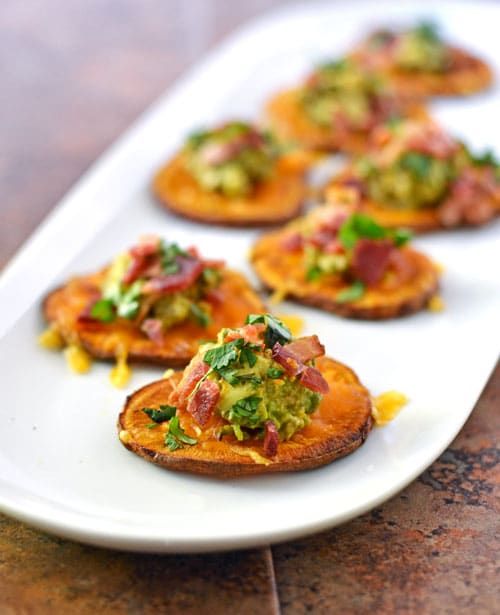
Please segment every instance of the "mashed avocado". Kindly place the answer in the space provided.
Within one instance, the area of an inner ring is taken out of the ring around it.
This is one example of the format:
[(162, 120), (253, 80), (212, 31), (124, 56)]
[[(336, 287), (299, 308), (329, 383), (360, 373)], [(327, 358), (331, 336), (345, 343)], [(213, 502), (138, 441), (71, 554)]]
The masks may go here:
[(400, 35), (397, 40), (394, 57), (396, 65), (403, 69), (413, 71), (422, 71), (439, 72), (445, 70), (448, 64), (448, 55), (447, 48), (440, 39), (435, 27), (432, 24), (424, 23)]
[(216, 130), (197, 133), (189, 138), (185, 147), (185, 151), (187, 168), (203, 189), (220, 192), (228, 197), (244, 196), (250, 192), (256, 184), (265, 179), (271, 174), (277, 154), (275, 145), (270, 135), (266, 133), (261, 133), (249, 124), (238, 122), (232, 122)]
[(344, 59), (320, 66), (314, 74), (310, 82), (303, 90), (301, 94), (301, 102), (306, 113), (314, 123), (325, 126), (332, 126), (335, 117), (340, 115), (346, 118), (353, 127), (363, 127), (369, 119), (371, 113), (372, 99), (382, 91), (382, 85), (379, 78), (370, 73), (366, 72), (353, 62)]
[[(266, 422), (272, 421), (277, 428), (281, 440), (287, 440), (310, 422), (310, 414), (317, 410), (322, 395), (304, 386), (297, 377), (289, 376), (283, 368), (272, 357), (272, 348), (277, 340), (284, 344), (291, 339), (291, 334), (281, 322), (268, 315), (268, 328), (275, 327), (270, 335), (266, 334), (264, 348), (261, 343), (248, 342), (243, 337), (224, 342), (229, 330), (223, 329), (219, 334), (217, 342), (203, 345), (193, 363), (197, 363), (201, 360), (211, 367), (205, 377), (216, 382), (220, 392), (217, 407), (219, 414), (228, 422), (222, 430), (221, 435), (234, 434), (239, 441), (252, 437), (263, 437)], [(284, 333), (288, 336), (287, 340), (283, 337)]]

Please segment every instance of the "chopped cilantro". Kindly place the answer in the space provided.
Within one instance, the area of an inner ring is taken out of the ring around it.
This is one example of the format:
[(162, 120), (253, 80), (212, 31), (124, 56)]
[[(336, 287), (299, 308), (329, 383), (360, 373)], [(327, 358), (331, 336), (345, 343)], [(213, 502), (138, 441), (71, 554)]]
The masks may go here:
[(116, 319), (116, 315), (113, 303), (110, 299), (100, 299), (94, 303), (90, 311), (90, 315), (91, 317), (103, 322), (111, 322)]
[(319, 267), (315, 265), (313, 266), (308, 268), (307, 272), (306, 273), (306, 279), (309, 281), (314, 281), (319, 279), (323, 273), (320, 267)]
[(227, 367), (233, 363), (238, 359), (238, 349), (244, 345), (244, 341), (241, 337), (232, 341), (211, 349), (206, 352), (202, 360), (216, 371), (220, 370)]
[(197, 304), (193, 302), (189, 305), (190, 314), (201, 327), (206, 327), (211, 323), (211, 319), (210, 315)]
[(396, 247), (400, 247), (404, 245), (410, 241), (413, 237), (413, 233), (408, 229), (400, 228), (401, 229), (396, 229), (391, 233), (393, 241)]
[(360, 238), (381, 239), (385, 237), (386, 233), (385, 229), (376, 223), (373, 219), (366, 215), (360, 213), (355, 213), (348, 217), (339, 229), (338, 238), (346, 249), (353, 248), (356, 243)]
[(421, 38), (427, 41), (434, 42), (439, 42), (440, 39), (437, 25), (430, 21), (422, 21), (414, 30), (417, 35)]
[(404, 154), (401, 158), (401, 165), (403, 169), (410, 171), (415, 174), (417, 178), (422, 180), (427, 178), (432, 163), (432, 159), (430, 156), (416, 152), (410, 151)]
[(240, 359), (243, 363), (244, 360), (249, 366), (249, 367), (253, 367), (257, 361), (257, 357), (256, 356), (248, 346), (249, 345), (245, 345), (245, 346), (241, 348), (240, 355)]
[(182, 448), (183, 444), (192, 445), (196, 444), (197, 440), (187, 435), (184, 431), (180, 426), (179, 421), (179, 417), (175, 416), (171, 420), (169, 424), (169, 429), (165, 437), (165, 443), (167, 447), (171, 450), (175, 450), (179, 448)]
[(274, 367), (270, 367), (267, 371), (266, 375), (267, 377), (272, 379), (276, 379), (280, 378), (283, 374), (285, 370), (278, 368)]
[(365, 285), (360, 281), (355, 281), (351, 286), (340, 292), (335, 297), (336, 301), (341, 303), (348, 302), (356, 301), (357, 299), (361, 298), (364, 293), (365, 289)]
[(161, 423), (167, 421), (171, 419), (175, 416), (176, 412), (176, 408), (174, 406), (166, 405), (160, 405), (159, 409), (147, 408), (143, 408), (142, 411), (146, 414), (156, 423)]
[(167, 242), (163, 241), (161, 243), (161, 258), (162, 270), (164, 274), (169, 275), (177, 273), (180, 269), (180, 267), (176, 259), (179, 256), (189, 257), (188, 253), (184, 251), (175, 243), (168, 244)]
[(147, 430), (148, 429), (152, 429), (158, 426), (158, 423), (152, 422), (154, 423), (150, 423), (146, 425)]
[(485, 150), (482, 154), (478, 155), (474, 155), (469, 152), (470, 157), (474, 165), (481, 166), (493, 166), (495, 167), (500, 166), (500, 162), (495, 156), (494, 152), (491, 150)]
[(266, 347), (271, 348), (278, 342), (281, 344), (289, 343), (291, 341), (292, 337), (290, 330), (279, 320), (271, 314), (267, 314), (263, 315), (259, 314), (251, 314), (247, 316), (246, 323), (251, 324), (262, 323), (266, 325), (266, 331), (265, 329), (264, 339)]
[(243, 419), (246, 423), (258, 425), (260, 421), (260, 418), (257, 413), (258, 407), (263, 398), (256, 396), (248, 396), (237, 401), (232, 407), (229, 414), (229, 419), (231, 423), (235, 419)]
[(129, 319), (133, 319), (138, 313), (140, 303), (139, 301), (142, 290), (143, 282), (139, 279), (134, 282), (127, 290), (121, 293), (117, 303), (117, 310), (118, 316)]

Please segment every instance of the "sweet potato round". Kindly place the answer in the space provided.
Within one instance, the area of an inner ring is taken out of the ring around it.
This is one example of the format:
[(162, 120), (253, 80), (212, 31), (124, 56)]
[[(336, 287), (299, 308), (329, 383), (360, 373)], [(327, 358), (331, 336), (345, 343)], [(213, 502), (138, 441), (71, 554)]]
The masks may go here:
[(280, 291), (296, 301), (350, 318), (371, 320), (388, 319), (413, 313), (425, 307), (438, 288), (438, 273), (436, 267), (428, 257), (410, 248), (402, 248), (415, 267), (415, 275), (407, 282), (392, 289), (372, 287), (367, 289), (362, 298), (352, 302), (338, 302), (335, 296), (349, 285), (344, 282), (337, 281), (330, 275), (316, 281), (307, 281), (302, 252), (284, 252), (281, 246), (285, 231), (278, 231), (262, 236), (253, 247), (250, 258), (257, 274), (267, 288)]
[(272, 175), (266, 180), (258, 184), (252, 193), (247, 196), (235, 198), (229, 198), (217, 192), (207, 191), (200, 186), (186, 168), (183, 154), (179, 153), (162, 168), (154, 178), (152, 186), (153, 194), (164, 207), (181, 216), (201, 222), (233, 226), (256, 226), (281, 223), (294, 217), (301, 209), (307, 194), (305, 175), (306, 168), (293, 156), (281, 158), (277, 163)]
[(130, 360), (160, 364), (169, 367), (181, 367), (187, 364), (197, 351), (200, 340), (214, 338), (222, 327), (235, 327), (241, 325), (248, 313), (265, 311), (261, 300), (242, 275), (230, 270), (223, 270), (218, 299), (206, 299), (213, 306), (211, 323), (205, 328), (191, 321), (187, 321), (174, 326), (167, 331), (163, 344), (158, 344), (149, 339), (134, 323), (121, 319), (111, 323), (99, 323), (82, 326), (78, 322), (78, 317), (96, 296), (105, 273), (76, 277), (63, 286), (51, 292), (43, 301), (43, 314), (48, 322), (55, 325), (66, 342), (79, 344), (95, 358), (112, 360), (125, 349)]
[[(169, 379), (154, 382), (140, 389), (128, 397), (118, 421), (121, 441), (128, 449), (147, 460), (170, 469), (223, 478), (227, 478), (275, 472), (297, 471), (318, 467), (351, 453), (364, 442), (372, 426), (372, 404), (370, 395), (351, 369), (336, 361), (323, 357), (317, 361), (317, 365), (330, 386), (330, 392), (324, 396), (317, 411), (311, 417), (311, 423), (288, 441), (280, 443), (276, 457), (265, 459), (261, 441), (241, 442), (215, 439), (210, 433), (200, 435), (198, 444), (171, 451), (164, 444), (164, 432), (161, 428), (149, 429), (145, 427), (152, 422), (141, 409), (145, 407), (156, 407), (167, 402), (170, 393), (181, 378), (181, 374), (176, 374)], [(195, 431), (190, 426), (191, 416), (184, 412), (180, 419), (187, 433), (195, 436)], [(258, 463), (251, 457), (252, 453), (266, 463)]]
[[(299, 143), (303, 146), (314, 150), (341, 151), (352, 153), (361, 153), (367, 150), (370, 132), (366, 131), (353, 131), (347, 136), (340, 137), (329, 127), (321, 126), (312, 121), (303, 110), (298, 99), (299, 89), (290, 89), (278, 93), (268, 101), (266, 108), (266, 116), (272, 129), (281, 139)], [(420, 118), (428, 117), (424, 107), (416, 103), (407, 103), (404, 108), (405, 114), (411, 117)]]
[(482, 60), (461, 49), (450, 47), (449, 50), (453, 59), (452, 68), (442, 73), (437, 72), (411, 71), (400, 69), (394, 67), (386, 71), (385, 74), (396, 90), (402, 92), (406, 95), (417, 97), (440, 96), (456, 96), (473, 94), (487, 89), (493, 81), (493, 75), (488, 65)]
[[(444, 225), (439, 217), (438, 208), (426, 208), (417, 210), (407, 209), (409, 210), (398, 209), (391, 207), (384, 207), (382, 203), (378, 203), (366, 196), (362, 196), (356, 209), (371, 217), (379, 224), (387, 228), (406, 228), (418, 233), (451, 228)], [(336, 193), (338, 188), (343, 185), (343, 179), (352, 177), (353, 175), (350, 169), (346, 168), (343, 172), (330, 180), (322, 190), (325, 202), (336, 202), (337, 198)], [(496, 204), (494, 216), (500, 215), (500, 199)], [(478, 226), (476, 225), (463, 223), (459, 226)], [(481, 223), (482, 224), (487, 224), (489, 220)]]

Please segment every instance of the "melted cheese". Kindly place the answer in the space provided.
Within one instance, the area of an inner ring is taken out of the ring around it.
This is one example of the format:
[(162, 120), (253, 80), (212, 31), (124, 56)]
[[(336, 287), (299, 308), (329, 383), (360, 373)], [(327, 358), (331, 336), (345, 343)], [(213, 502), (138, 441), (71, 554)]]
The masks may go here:
[(164, 373), (162, 377), (163, 379), (167, 379), (171, 378), (174, 374), (175, 373), (173, 369), (172, 368), (168, 368)]
[(131, 369), (127, 363), (126, 358), (121, 358), (121, 357), (117, 359), (116, 364), (111, 371), (109, 378), (112, 385), (118, 388), (122, 388), (127, 385), (131, 377), (132, 373)]
[(57, 351), (58, 350), (62, 350), (65, 344), (64, 339), (56, 328), (51, 326), (44, 331), (39, 335), (38, 340), (39, 345), (45, 349)]
[(281, 314), (277, 316), (290, 330), (293, 336), (296, 337), (300, 335), (304, 327), (304, 320), (299, 316), (288, 314)]
[(130, 433), (126, 430), (121, 430), (119, 433), (119, 439), (125, 444), (130, 442), (132, 438)]
[(403, 407), (409, 402), (408, 398), (402, 393), (395, 391), (389, 391), (379, 395), (373, 400), (374, 404), (373, 406), (372, 415), (377, 426), (381, 426), (385, 425), (395, 418)]
[(439, 295), (436, 295), (430, 299), (428, 303), (428, 309), (433, 312), (441, 312), (446, 308), (445, 304), (443, 300)]
[(65, 355), (68, 365), (73, 372), (80, 374), (87, 373), (90, 369), (92, 364), (92, 360), (89, 354), (84, 349), (77, 345), (71, 344), (65, 349)]
[(254, 450), (236, 446), (232, 446), (231, 449), (237, 454), (241, 456), (247, 456), (251, 458), (256, 464), (264, 465), (268, 465), (272, 463), (271, 460), (264, 457), (255, 451)]

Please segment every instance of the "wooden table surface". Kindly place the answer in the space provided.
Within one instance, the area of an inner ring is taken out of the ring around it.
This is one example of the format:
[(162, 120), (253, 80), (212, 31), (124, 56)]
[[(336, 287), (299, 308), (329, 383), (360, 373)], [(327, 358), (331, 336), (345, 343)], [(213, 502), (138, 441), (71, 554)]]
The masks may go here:
[[(42, 533), (0, 515), (0, 614), (121, 613), (290, 613), (494, 613), (498, 608), (498, 491), (500, 372), (498, 365), (468, 422), (450, 448), (408, 488), (381, 507), (339, 528), (299, 541), (251, 551), (197, 556), (162, 556), (127, 554), (83, 546)], [(0, 180), (2, 188), (0, 236), (0, 265), (4, 264), (90, 163), (181, 73), (226, 34), (248, 18), (283, 2), (267, 0), (226, 1), (222, 0), (3, 0), (0, 15), (0, 65), (2, 70), (0, 152)]]

